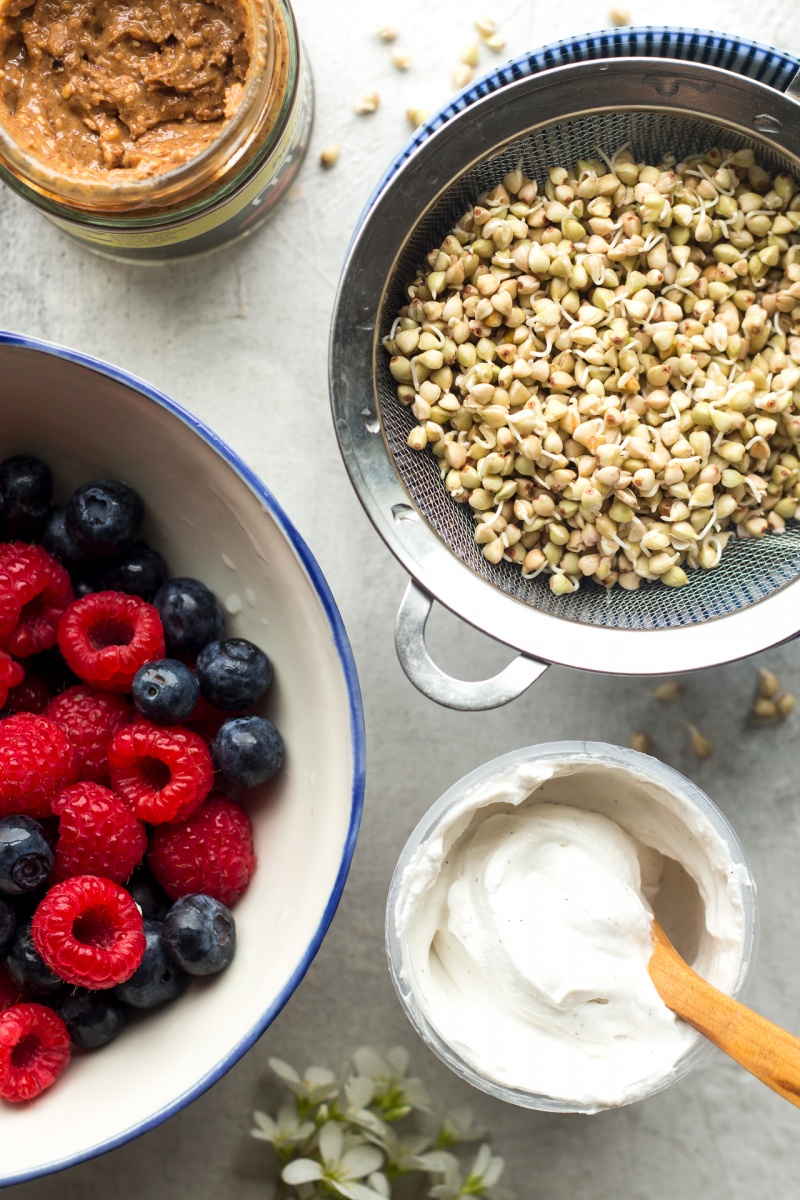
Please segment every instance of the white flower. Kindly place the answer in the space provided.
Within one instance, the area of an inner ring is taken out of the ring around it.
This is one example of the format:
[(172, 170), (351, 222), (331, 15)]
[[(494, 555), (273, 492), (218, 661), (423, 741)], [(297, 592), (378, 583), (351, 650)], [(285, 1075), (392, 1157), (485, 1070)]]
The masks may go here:
[(443, 1176), (443, 1186), (459, 1189), (461, 1184), (460, 1165), (458, 1159), (448, 1151), (437, 1149), (421, 1155), (417, 1160), (419, 1168), (431, 1174), (437, 1174)]
[(312, 1066), (307, 1069), (302, 1079), (297, 1071), (284, 1061), (277, 1058), (269, 1058), (269, 1064), (274, 1073), (284, 1082), (298, 1099), (306, 1101), (313, 1106), (337, 1097), (339, 1086), (335, 1073), (325, 1068)]
[(445, 1113), (437, 1140), (437, 1145), (444, 1147), (455, 1144), (477, 1141), (486, 1136), (486, 1131), (474, 1123), (474, 1115), (469, 1107), (457, 1107)]
[(427, 1091), (419, 1078), (406, 1078), (409, 1059), (408, 1051), (400, 1047), (391, 1048), (384, 1056), (367, 1046), (357, 1049), (353, 1056), (353, 1060), (360, 1075), (369, 1078), (374, 1085), (374, 1097), (381, 1115), (387, 1120), (396, 1120), (408, 1114), (414, 1108), (430, 1112), (431, 1104)]
[(250, 1133), (256, 1139), (272, 1143), (278, 1153), (288, 1151), (305, 1141), (314, 1133), (315, 1127), (312, 1122), (301, 1122), (295, 1105), (287, 1104), (279, 1109), (277, 1121), (262, 1111), (256, 1111), (253, 1115), (256, 1126)]
[(385, 1200), (385, 1194), (358, 1181), (379, 1171), (384, 1159), (382, 1152), (366, 1142), (353, 1138), (345, 1139), (341, 1124), (331, 1121), (323, 1126), (319, 1133), (319, 1151), (322, 1162), (306, 1158), (295, 1159), (283, 1168), (282, 1179), (290, 1185), (298, 1185), (320, 1181), (348, 1200)]
[(348, 1078), (345, 1083), (344, 1088), (349, 1107), (360, 1109), (365, 1108), (372, 1102), (375, 1092), (374, 1082), (366, 1075), (355, 1075)]
[(281, 1177), (299, 1200), (320, 1200), (337, 1196), (349, 1200), (391, 1200), (393, 1178), (417, 1175), (422, 1189), (436, 1181), (426, 1194), (434, 1200), (514, 1200), (513, 1193), (496, 1185), (504, 1166), (502, 1158), (492, 1155), (488, 1145), (481, 1145), (471, 1169), (464, 1175), (458, 1160), (448, 1147), (483, 1137), (467, 1107), (443, 1113), (437, 1136), (399, 1133), (393, 1124), (417, 1109), (432, 1112), (427, 1092), (419, 1078), (408, 1077), (409, 1055), (403, 1048), (393, 1048), (383, 1054), (366, 1045), (356, 1051), (351, 1062), (338, 1073), (316, 1066), (308, 1067), (303, 1076), (281, 1059), (269, 1059), (271, 1068), (293, 1094), (274, 1117), (259, 1111), (254, 1114), (253, 1137), (272, 1143), (283, 1165)]
[(391, 1049), (384, 1055), (379, 1054), (373, 1047), (363, 1046), (354, 1052), (353, 1059), (361, 1074), (376, 1080), (384, 1080), (404, 1077), (407, 1070), (410, 1056), (407, 1050), (402, 1047), (395, 1047)]
[(492, 1156), (489, 1146), (484, 1143), (480, 1148), (466, 1180), (462, 1178), (457, 1161), (450, 1155), (443, 1156), (451, 1161), (444, 1163), (444, 1181), (431, 1188), (429, 1195), (436, 1200), (463, 1200), (468, 1197), (480, 1197), (486, 1200), (513, 1200), (513, 1194), (504, 1188), (495, 1186), (504, 1169), (504, 1160), (498, 1156)]
[(498, 1156), (492, 1156), (490, 1148), (485, 1142), (479, 1149), (469, 1177), (479, 1179), (484, 1189), (495, 1184), (502, 1174), (504, 1167), (504, 1160)]
[(388, 1180), (382, 1172), (374, 1172), (368, 1177), (367, 1181), (368, 1185), (382, 1197), (391, 1198), (391, 1188)]
[(368, 1076), (356, 1075), (346, 1079), (340, 1091), (338, 1119), (348, 1122), (362, 1129), (371, 1135), (372, 1140), (382, 1143), (388, 1129), (385, 1123), (373, 1112), (368, 1108), (375, 1096), (375, 1084)]
[(387, 1161), (399, 1174), (406, 1174), (413, 1171), (428, 1170), (426, 1153), (431, 1145), (431, 1137), (404, 1134), (401, 1138), (391, 1127), (385, 1127), (385, 1132), (379, 1143), (386, 1155)]

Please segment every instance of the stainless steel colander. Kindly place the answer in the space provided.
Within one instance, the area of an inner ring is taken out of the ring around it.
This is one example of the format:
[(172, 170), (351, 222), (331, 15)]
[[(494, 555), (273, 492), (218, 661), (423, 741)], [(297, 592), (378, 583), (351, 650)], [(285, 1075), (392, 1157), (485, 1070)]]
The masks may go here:
[[(681, 589), (645, 584), (636, 593), (584, 583), (575, 595), (555, 597), (544, 576), (526, 580), (512, 563), (489, 564), (474, 541), (471, 513), (446, 494), (434, 456), (411, 451), (405, 442), (415, 419), (399, 402), (381, 343), (404, 299), (403, 289), (430, 248), (439, 244), (468, 206), (521, 162), (525, 174), (541, 180), (549, 167), (612, 152), (629, 142), (635, 158), (656, 162), (670, 150), (682, 157), (716, 146), (751, 149), (767, 171), (800, 175), (800, 63), (774, 50), (700, 31), (631, 29), (558, 44), (515, 61), (475, 85), (429, 122), (385, 176), (364, 216), (345, 263), (333, 320), (330, 356), (331, 402), (343, 457), (359, 497), (381, 535), (412, 577), (398, 613), (396, 644), (401, 663), (414, 684), (437, 702), (459, 709), (489, 709), (519, 696), (552, 663), (619, 674), (679, 673), (740, 658), (795, 636), (800, 629), (800, 525), (791, 523), (784, 534), (730, 544), (716, 570), (691, 572), (689, 585)], [(521, 653), (495, 678), (472, 684), (449, 677), (434, 664), (425, 647), (424, 628), (434, 598), (473, 625)]]

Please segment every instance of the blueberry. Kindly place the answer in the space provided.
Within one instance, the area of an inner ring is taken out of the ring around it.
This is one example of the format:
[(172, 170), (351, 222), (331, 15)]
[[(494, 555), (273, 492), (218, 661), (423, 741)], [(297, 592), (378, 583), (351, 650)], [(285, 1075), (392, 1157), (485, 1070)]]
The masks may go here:
[(138, 541), (122, 557), (109, 564), (103, 575), (103, 584), (106, 589), (138, 596), (149, 602), (164, 583), (168, 574), (167, 565), (163, 557), (144, 542)]
[(249, 707), (261, 698), (271, 685), (273, 672), (272, 665), (266, 654), (251, 642), (245, 639), (232, 638), (210, 643), (198, 655), (196, 669), (201, 695), (210, 703), (226, 711), (240, 711)]
[(39, 459), (26, 455), (19, 455), (4, 460), (0, 465), (0, 487), (5, 503), (5, 513), (11, 532), (19, 534), (32, 534), (40, 527), (47, 514), (53, 491), (53, 477), (50, 468)]
[(53, 995), (65, 987), (64, 982), (43, 960), (36, 949), (31, 934), (31, 920), (27, 919), (19, 924), (16, 933), (5, 952), (5, 965), (9, 975), (26, 995), (37, 998)]
[(77, 988), (62, 999), (57, 1007), (57, 1012), (66, 1025), (73, 1044), (84, 1049), (96, 1049), (106, 1045), (117, 1037), (125, 1025), (125, 1011), (115, 997), (105, 992), (90, 991), (82, 988)]
[(182, 722), (191, 715), (199, 697), (199, 688), (197, 680), (189, 667), (175, 659), (160, 659), (146, 664), (137, 671), (132, 684), (132, 696), (136, 709), (145, 717), (158, 725), (168, 725)]
[(85, 557), (80, 550), (66, 527), (66, 518), (67, 504), (59, 504), (49, 509), (44, 521), (38, 540), (45, 550), (61, 562), (69, 566), (84, 561)]
[(171, 905), (171, 901), (161, 887), (145, 869), (139, 868), (125, 886), (127, 890), (139, 908), (145, 920), (163, 921)]
[(49, 876), (54, 864), (54, 855), (41, 826), (34, 820), (24, 815), (7, 816), (0, 820), (0, 894), (16, 896), (36, 890)]
[(66, 514), (66, 528), (83, 554), (104, 557), (122, 553), (132, 545), (143, 519), (143, 502), (135, 490), (120, 480), (96, 480), (78, 487), (68, 503)]
[(184, 991), (189, 981), (189, 976), (168, 954), (162, 937), (163, 926), (160, 921), (144, 920), (146, 943), (144, 955), (139, 967), (129, 979), (115, 988), (115, 995), (124, 1003), (136, 1008), (148, 1009), (158, 1007), (174, 999)]
[(17, 917), (16, 910), (10, 900), (0, 897), (0, 948), (6, 945), (11, 939), (16, 931), (17, 923)]
[(244, 716), (225, 721), (213, 739), (211, 748), (214, 765), (230, 786), (249, 788), (265, 782), (274, 776), (283, 765), (285, 754), (284, 741), (279, 731), (269, 720), (256, 716)]
[(163, 942), (171, 956), (190, 975), (200, 976), (218, 973), (228, 966), (234, 957), (236, 945), (236, 930), (233, 915), (225, 905), (205, 894), (196, 894), (181, 898), (171, 908), (164, 921)]
[(215, 595), (207, 586), (198, 580), (186, 577), (169, 579), (158, 591), (153, 602), (161, 618), (164, 629), (167, 649), (176, 655), (195, 656), (204, 646), (220, 637), (224, 624), (223, 612)]

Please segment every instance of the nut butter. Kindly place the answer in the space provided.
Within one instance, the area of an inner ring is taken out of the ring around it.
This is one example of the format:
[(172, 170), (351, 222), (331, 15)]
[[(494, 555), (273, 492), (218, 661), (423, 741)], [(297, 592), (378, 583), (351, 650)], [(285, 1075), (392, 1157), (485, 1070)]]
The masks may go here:
[(0, 176), (72, 236), (99, 252), (138, 261), (180, 257), (212, 250), (256, 228), (274, 209), (295, 176), (307, 147), (312, 113), (311, 83), (303, 64), (292, 13), (283, 0), (0, 0)]

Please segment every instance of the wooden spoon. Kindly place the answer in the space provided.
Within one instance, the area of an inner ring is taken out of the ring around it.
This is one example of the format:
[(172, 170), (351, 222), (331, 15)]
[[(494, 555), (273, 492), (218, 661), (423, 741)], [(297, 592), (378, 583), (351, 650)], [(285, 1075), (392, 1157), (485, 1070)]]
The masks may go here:
[(649, 964), (649, 974), (665, 1005), (773, 1090), (800, 1108), (800, 1040), (714, 987), (698, 975), (678, 954), (658, 922), (653, 919), (653, 951)]

